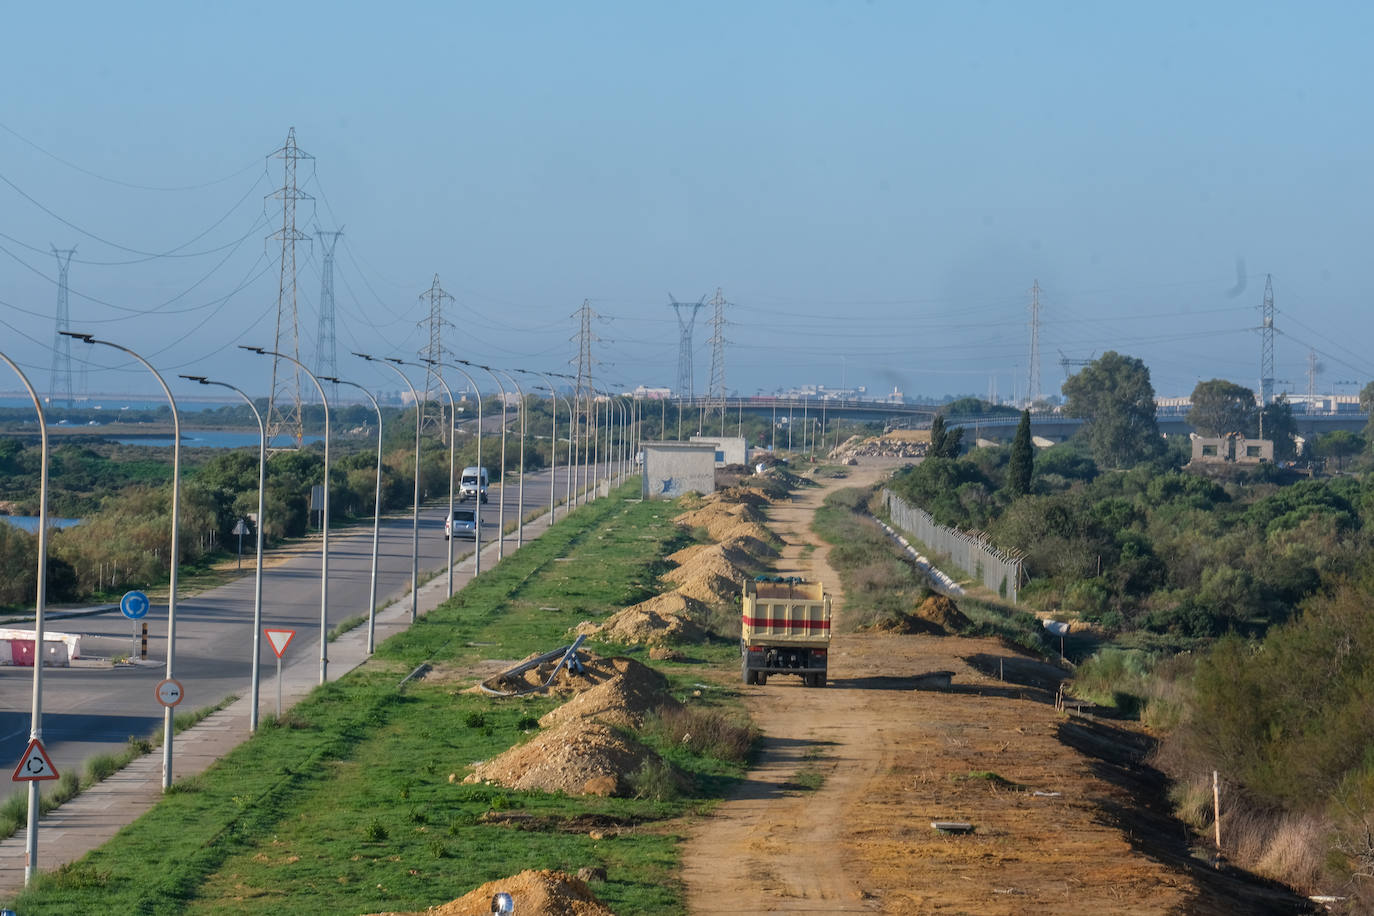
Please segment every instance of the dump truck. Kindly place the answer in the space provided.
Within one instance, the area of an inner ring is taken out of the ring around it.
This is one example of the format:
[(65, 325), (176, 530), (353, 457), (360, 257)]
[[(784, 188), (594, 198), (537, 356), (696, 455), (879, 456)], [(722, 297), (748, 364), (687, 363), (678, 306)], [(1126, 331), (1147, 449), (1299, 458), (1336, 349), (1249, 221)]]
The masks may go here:
[(825, 687), (827, 680), (827, 662), (830, 637), (831, 602), (821, 583), (808, 583), (798, 578), (760, 577), (745, 583), (743, 593), (741, 651), (744, 684), (765, 684), (770, 674), (798, 674), (807, 687)]

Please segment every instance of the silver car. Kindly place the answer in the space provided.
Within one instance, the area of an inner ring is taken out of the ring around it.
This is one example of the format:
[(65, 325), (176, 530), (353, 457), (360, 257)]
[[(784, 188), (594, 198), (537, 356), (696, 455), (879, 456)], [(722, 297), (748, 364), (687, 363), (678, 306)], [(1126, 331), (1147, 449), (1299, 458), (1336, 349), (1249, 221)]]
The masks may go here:
[(475, 540), (478, 522), (476, 509), (466, 508), (455, 508), (450, 519), (446, 522), (445, 529), (446, 540), (452, 538)]

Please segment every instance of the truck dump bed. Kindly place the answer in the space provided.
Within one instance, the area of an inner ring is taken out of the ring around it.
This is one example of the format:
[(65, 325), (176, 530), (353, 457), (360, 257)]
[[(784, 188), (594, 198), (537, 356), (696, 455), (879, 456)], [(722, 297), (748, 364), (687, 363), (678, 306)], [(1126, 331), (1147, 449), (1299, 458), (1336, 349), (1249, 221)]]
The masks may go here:
[(830, 635), (831, 603), (821, 583), (749, 581), (744, 586), (742, 613), (742, 638), (745, 645), (816, 645), (828, 642)]

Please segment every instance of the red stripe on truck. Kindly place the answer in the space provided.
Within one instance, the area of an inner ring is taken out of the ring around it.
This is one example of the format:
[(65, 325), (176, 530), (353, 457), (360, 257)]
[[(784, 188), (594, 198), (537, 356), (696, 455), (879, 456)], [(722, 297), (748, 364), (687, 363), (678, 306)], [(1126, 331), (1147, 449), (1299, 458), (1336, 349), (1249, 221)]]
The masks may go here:
[(807, 620), (791, 620), (784, 618), (756, 618), (745, 615), (742, 622), (747, 626), (764, 627), (775, 627), (785, 629), (829, 630), (830, 624), (828, 620), (817, 621)]

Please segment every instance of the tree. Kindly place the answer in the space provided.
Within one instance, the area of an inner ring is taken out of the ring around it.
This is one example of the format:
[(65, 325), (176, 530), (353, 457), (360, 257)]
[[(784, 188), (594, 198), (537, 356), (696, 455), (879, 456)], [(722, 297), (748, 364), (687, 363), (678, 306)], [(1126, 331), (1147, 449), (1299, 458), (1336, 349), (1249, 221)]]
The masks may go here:
[(1014, 495), (1019, 496), (1030, 492), (1034, 462), (1034, 455), (1031, 434), (1029, 409), (1022, 413), (1011, 447), (1007, 478), (1007, 488)]
[(1099, 465), (1118, 469), (1157, 456), (1163, 450), (1155, 415), (1154, 391), (1148, 369), (1140, 359), (1108, 351), (1066, 381), (1061, 388), (1067, 399), (1066, 414), (1085, 419), (1083, 430)]
[(1222, 379), (1213, 379), (1197, 384), (1191, 396), (1192, 407), (1187, 415), (1187, 422), (1201, 435), (1215, 437), (1238, 433), (1248, 437), (1255, 434), (1258, 418), (1258, 409), (1254, 392), (1250, 389)]
[(1347, 430), (1337, 430), (1318, 436), (1315, 445), (1315, 451), (1319, 456), (1335, 458), (1337, 462), (1337, 469), (1342, 471), (1345, 458), (1358, 453), (1364, 448), (1365, 443), (1363, 437)]
[(931, 457), (957, 458), (962, 448), (963, 427), (959, 427), (952, 429), (947, 428), (943, 415), (937, 413), (932, 421), (931, 432), (931, 443), (927, 454)]
[(1293, 416), (1292, 405), (1281, 395), (1260, 411), (1261, 425), (1264, 438), (1274, 441), (1274, 456), (1276, 461), (1292, 461), (1297, 457), (1296, 440), (1298, 429)]

